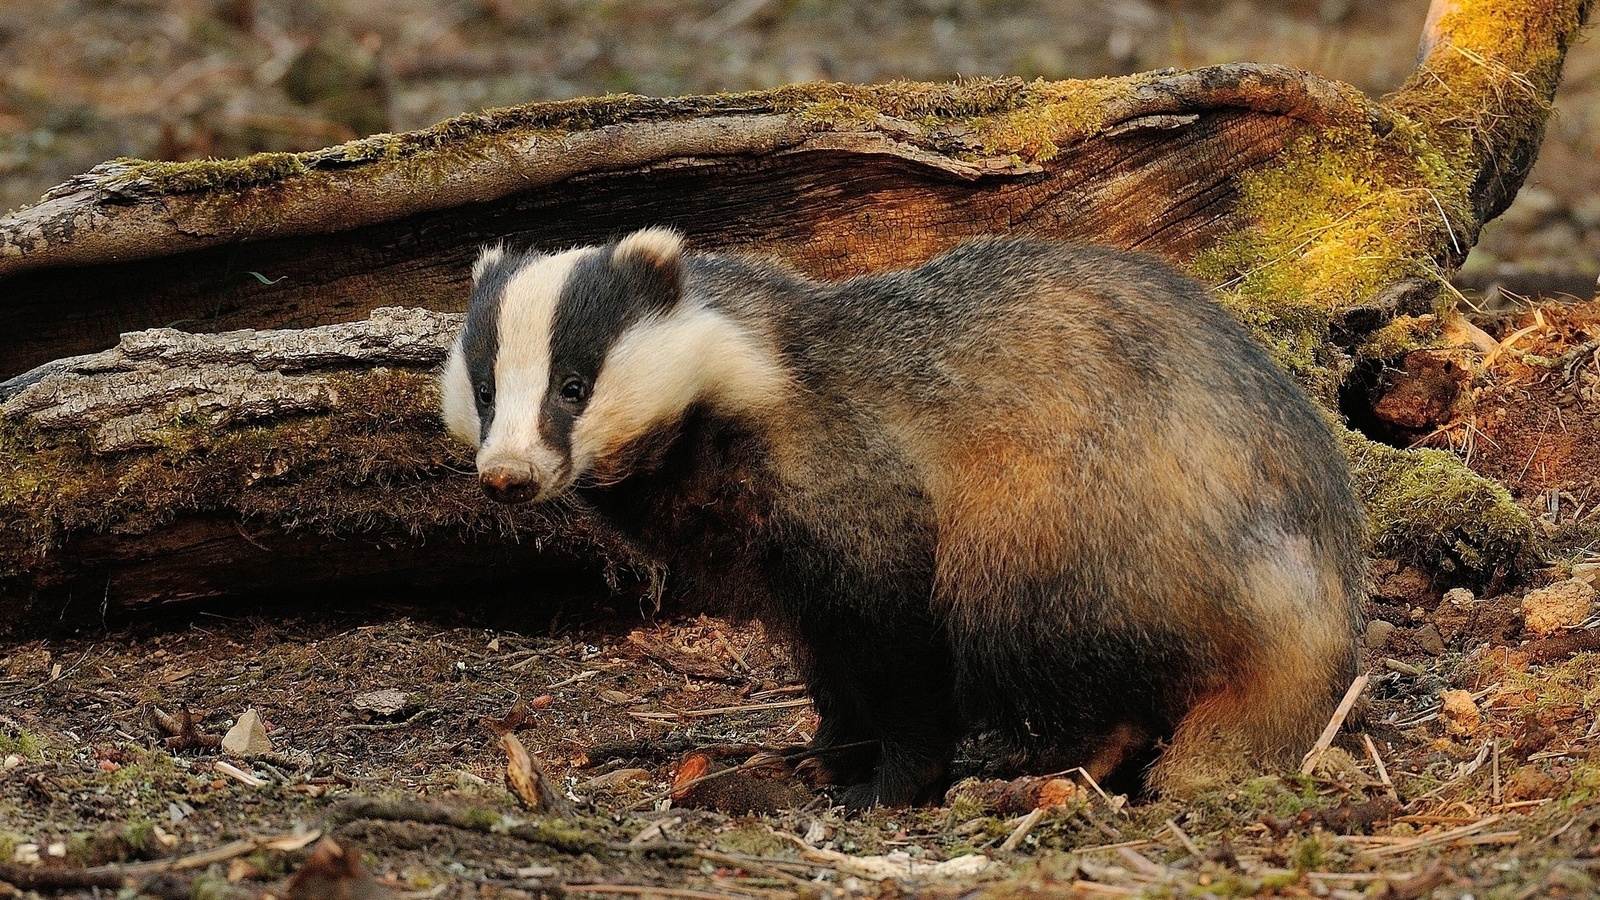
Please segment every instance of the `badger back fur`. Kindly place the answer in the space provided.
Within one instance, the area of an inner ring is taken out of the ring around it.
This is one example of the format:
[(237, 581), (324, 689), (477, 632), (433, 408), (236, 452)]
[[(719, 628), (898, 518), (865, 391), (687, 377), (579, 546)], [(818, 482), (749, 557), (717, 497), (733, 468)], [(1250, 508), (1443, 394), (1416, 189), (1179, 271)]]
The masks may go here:
[(1355, 634), (1364, 579), (1360, 511), (1340, 452), (1315, 407), (1199, 285), (1148, 256), (1010, 238), (972, 241), (915, 269), (821, 284), (762, 259), (686, 252), (677, 232), (648, 228), (611, 244), (551, 254), (486, 250), (478, 262), (468, 321), (443, 374), (444, 417), (453, 433), (476, 447), (481, 483), (496, 499), (541, 501), (573, 492), (736, 614), (753, 616), (793, 642), (821, 720), (804, 774), (856, 805), (917, 803), (942, 787), (959, 738), (982, 729), (1003, 735), (1039, 767), (1083, 766), (1097, 778), (1143, 773), (1155, 789), (1189, 791), (1231, 771), (1239, 759), (1278, 763), (1306, 751), (1357, 670)]

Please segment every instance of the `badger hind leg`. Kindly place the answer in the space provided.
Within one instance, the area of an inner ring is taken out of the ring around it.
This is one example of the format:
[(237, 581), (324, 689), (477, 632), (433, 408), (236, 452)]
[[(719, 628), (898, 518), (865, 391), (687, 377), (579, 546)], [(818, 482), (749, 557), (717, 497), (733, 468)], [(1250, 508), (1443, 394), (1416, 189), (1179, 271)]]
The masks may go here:
[(1259, 657), (1243, 672), (1197, 700), (1180, 721), (1169, 742), (1147, 775), (1146, 785), (1160, 795), (1183, 798), (1232, 784), (1260, 774), (1293, 765), (1310, 747), (1329, 718), (1348, 681), (1344, 666), (1301, 648), (1270, 654), (1271, 662)]

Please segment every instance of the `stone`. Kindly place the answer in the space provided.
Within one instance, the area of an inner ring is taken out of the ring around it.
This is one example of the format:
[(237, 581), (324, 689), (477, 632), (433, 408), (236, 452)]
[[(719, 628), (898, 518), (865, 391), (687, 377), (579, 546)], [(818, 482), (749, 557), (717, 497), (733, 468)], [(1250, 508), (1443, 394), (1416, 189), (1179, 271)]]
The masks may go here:
[(1600, 590), (1600, 563), (1591, 562), (1574, 565), (1572, 569), (1572, 578), (1583, 582)]
[(1446, 645), (1438, 628), (1433, 623), (1428, 623), (1414, 630), (1413, 635), (1417, 643), (1423, 650), (1432, 655), (1438, 655), (1444, 653), (1446, 649)]
[(240, 756), (270, 753), (273, 749), (258, 713), (252, 708), (246, 710), (222, 739), (222, 749), (228, 753)]
[(414, 696), (402, 690), (391, 688), (385, 688), (364, 693), (353, 699), (352, 704), (355, 709), (379, 717), (394, 717), (412, 711), (420, 705)]
[(1447, 734), (1458, 737), (1471, 734), (1477, 729), (1481, 721), (1481, 714), (1470, 693), (1463, 690), (1447, 690), (1440, 694), (1441, 704), (1440, 717), (1444, 724)]
[(1593, 614), (1597, 595), (1596, 588), (1585, 582), (1574, 578), (1531, 591), (1522, 600), (1522, 611), (1525, 628), (1542, 638), (1568, 627), (1580, 625)]
[(1368, 622), (1365, 637), (1365, 645), (1371, 649), (1380, 649), (1386, 645), (1396, 628), (1395, 624), (1385, 621), (1376, 619)]

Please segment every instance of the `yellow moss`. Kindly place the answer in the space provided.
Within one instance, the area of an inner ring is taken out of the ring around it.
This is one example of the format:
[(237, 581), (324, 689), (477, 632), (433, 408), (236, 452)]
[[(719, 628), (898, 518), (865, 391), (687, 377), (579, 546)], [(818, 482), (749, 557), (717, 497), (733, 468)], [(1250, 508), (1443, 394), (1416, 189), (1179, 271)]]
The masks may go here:
[[(860, 127), (884, 116), (908, 120), (931, 129), (960, 124), (988, 152), (1014, 153), (1030, 159), (1051, 157), (1065, 144), (1091, 134), (1104, 122), (1105, 101), (1151, 77), (1147, 75), (1089, 81), (1027, 82), (1020, 79), (971, 79), (948, 83), (893, 82), (876, 85), (805, 83), (772, 90), (672, 98), (654, 98), (624, 94), (527, 105), (466, 114), (418, 131), (370, 136), (325, 150), (297, 153), (264, 153), (244, 158), (167, 162), (122, 159), (102, 184), (111, 189), (134, 185), (160, 193), (226, 192), (366, 164), (391, 164), (409, 179), (429, 183), (443, 178), (464, 161), (492, 156), (514, 141), (541, 136), (555, 137), (622, 123), (687, 119), (713, 114), (787, 113), (818, 129)], [(229, 214), (236, 219), (241, 213), (230, 205)], [(235, 205), (237, 197), (222, 198)]]
[(1443, 337), (1440, 317), (1436, 315), (1398, 316), (1381, 328), (1371, 333), (1358, 349), (1357, 357), (1364, 360), (1390, 360), (1416, 350), (1440, 347)]
[(1373, 550), (1377, 555), (1413, 562), (1435, 570), (1465, 570), (1465, 574), (1484, 577), (1498, 569), (1523, 570), (1534, 562), (1535, 539), (1531, 521), (1501, 484), (1472, 472), (1454, 454), (1433, 449), (1402, 450), (1375, 443), (1347, 429), (1340, 429), (1359, 492), (1367, 509)]
[(1330, 312), (1369, 302), (1380, 290), (1408, 278), (1442, 279), (1434, 252), (1462, 230), (1465, 213), (1437, 199), (1450, 171), (1410, 124), (1401, 122), (1384, 137), (1364, 128), (1340, 128), (1304, 133), (1288, 146), (1275, 164), (1242, 175), (1237, 211), (1247, 223), (1196, 257), (1192, 267), (1203, 278), (1218, 284), (1221, 301), (1253, 329), (1279, 362), (1326, 399), (1345, 374), (1327, 353)]
[(1568, 41), (1576, 32), (1586, 0), (1459, 0), (1438, 25), (1446, 39), (1388, 102), (1392, 108), (1427, 126), (1436, 144), (1450, 156), (1453, 166), (1475, 169), (1478, 155), (1497, 152), (1543, 132), (1545, 115), (1527, 115), (1530, 103), (1548, 112)]
[(987, 152), (1013, 153), (1038, 163), (1053, 158), (1064, 146), (1090, 136), (1105, 126), (1112, 99), (1131, 90), (1135, 80), (1119, 78), (1085, 81), (1035, 82), (1027, 92), (1027, 99), (1019, 108), (997, 115), (980, 117), (973, 123)]

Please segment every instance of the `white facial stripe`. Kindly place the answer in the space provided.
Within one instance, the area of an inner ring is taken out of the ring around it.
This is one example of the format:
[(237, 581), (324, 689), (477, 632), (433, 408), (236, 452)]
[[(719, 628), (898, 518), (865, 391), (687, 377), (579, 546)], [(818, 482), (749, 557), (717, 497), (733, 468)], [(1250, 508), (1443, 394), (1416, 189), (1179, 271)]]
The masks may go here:
[(558, 302), (574, 265), (585, 256), (599, 252), (596, 248), (579, 248), (536, 260), (511, 278), (502, 295), (498, 325), (498, 352), (495, 364), (495, 403), (489, 433), (478, 453), (479, 472), (502, 466), (531, 470), (541, 486), (549, 482), (567, 466), (562, 454), (544, 445), (540, 431), (543, 403), (549, 380), (551, 333)]
[(440, 379), (443, 417), (448, 430), (455, 438), (475, 448), (479, 447), (481, 427), (472, 386), (459, 337), (450, 353)]
[(661, 424), (672, 421), (700, 400), (728, 411), (752, 412), (775, 404), (787, 385), (786, 377), (756, 336), (714, 310), (687, 304), (664, 318), (646, 318), (627, 329), (612, 346), (602, 367), (588, 407), (575, 422), (572, 434), (573, 472), (583, 473), (598, 459), (617, 450)]

